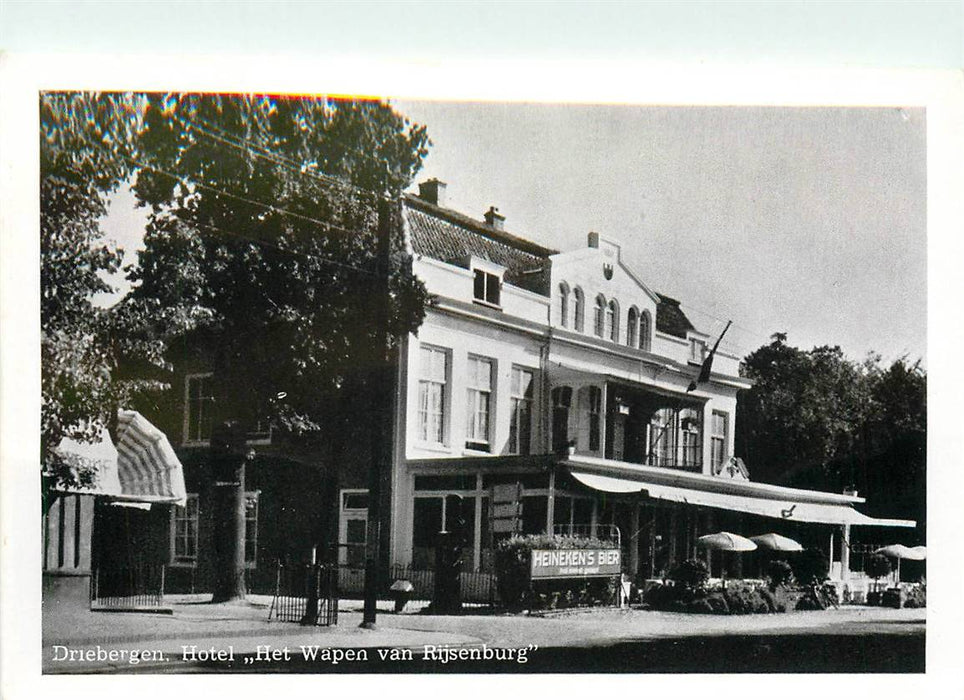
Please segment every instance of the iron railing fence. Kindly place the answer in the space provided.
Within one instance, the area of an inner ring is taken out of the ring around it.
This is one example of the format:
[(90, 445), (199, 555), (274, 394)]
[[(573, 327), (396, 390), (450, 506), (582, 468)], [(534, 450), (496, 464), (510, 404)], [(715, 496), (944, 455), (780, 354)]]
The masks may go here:
[(164, 564), (146, 563), (139, 563), (121, 567), (98, 567), (93, 570), (90, 585), (90, 606), (92, 610), (124, 608), (148, 608), (161, 606), (164, 598), (165, 576), (166, 570)]
[(277, 567), (275, 591), (269, 611), (269, 619), (313, 625), (328, 626), (337, 625), (338, 609), (338, 570), (337, 566), (321, 564), (295, 565), (286, 566), (280, 563)]
[[(380, 583), (378, 594), (380, 600), (393, 600), (395, 595), (390, 587), (397, 581), (407, 581), (412, 584), (413, 589), (408, 593), (407, 600), (415, 606), (426, 605), (433, 600), (435, 581), (435, 571), (427, 568), (416, 568), (410, 565), (391, 565), (387, 571), (387, 575)], [(496, 574), (479, 571), (464, 571), (459, 574), (461, 593), (462, 604), (477, 606), (493, 606), (497, 601), (497, 593)], [(339, 591), (343, 597), (363, 597), (365, 569), (345, 566), (340, 566), (338, 573)]]

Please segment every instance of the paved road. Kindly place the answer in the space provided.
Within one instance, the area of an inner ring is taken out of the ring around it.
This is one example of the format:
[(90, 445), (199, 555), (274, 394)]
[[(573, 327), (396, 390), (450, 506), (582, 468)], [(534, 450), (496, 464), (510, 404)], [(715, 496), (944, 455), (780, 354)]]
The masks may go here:
[[(826, 611), (744, 616), (691, 615), (645, 611), (604, 610), (543, 617), (511, 615), (475, 615), (453, 616), (380, 614), (377, 631), (359, 630), (360, 614), (343, 612), (336, 628), (309, 628), (265, 620), (265, 609), (253, 606), (180, 605), (173, 616), (100, 614), (90, 618), (90, 625), (45, 629), (44, 670), (49, 673), (230, 672), (360, 673), (475, 672), (491, 673), (544, 672), (923, 672), (924, 662), (924, 611), (852, 607)], [(147, 649), (157, 656), (130, 664), (130, 651)], [(86, 657), (81, 660), (62, 659), (71, 651)], [(102, 658), (114, 649), (122, 658)]]

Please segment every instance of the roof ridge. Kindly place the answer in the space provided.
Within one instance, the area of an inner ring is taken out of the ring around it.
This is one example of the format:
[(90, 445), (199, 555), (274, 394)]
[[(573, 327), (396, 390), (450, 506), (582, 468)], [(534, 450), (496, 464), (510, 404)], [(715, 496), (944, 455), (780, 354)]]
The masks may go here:
[(433, 204), (411, 193), (403, 193), (403, 197), (406, 203), (411, 205), (425, 213), (436, 216), (445, 220), (452, 224), (464, 227), (493, 241), (515, 247), (523, 251), (537, 256), (546, 257), (556, 254), (560, 251), (555, 250), (508, 232), (496, 230), (482, 222), (460, 212)]

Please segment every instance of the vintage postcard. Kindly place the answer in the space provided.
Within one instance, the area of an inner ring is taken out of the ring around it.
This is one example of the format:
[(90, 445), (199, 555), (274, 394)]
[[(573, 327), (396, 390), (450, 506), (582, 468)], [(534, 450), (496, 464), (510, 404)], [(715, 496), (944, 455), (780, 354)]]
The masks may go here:
[[(30, 332), (9, 347), (29, 357), (36, 416), (26, 449), (9, 446), (13, 419), (4, 414), (4, 482), (26, 503), (42, 503), (41, 529), (31, 508), (22, 548), (36, 596), (35, 647), (22, 652), (48, 692), (68, 676), (303, 674), (497, 674), (644, 674), (690, 681), (716, 674), (863, 674), (902, 674), (899, 683), (934, 669), (927, 585), (942, 580), (928, 562), (945, 537), (933, 461), (947, 452), (929, 440), (928, 377), (936, 355), (928, 290), (947, 280), (947, 261), (928, 257), (944, 245), (948, 170), (953, 83), (940, 73), (797, 75), (796, 92), (766, 74), (741, 74), (728, 101), (714, 72), (695, 73), (685, 100), (674, 73), (643, 91), (592, 80), (586, 65), (524, 68), (532, 82), (489, 95), (374, 77), (270, 81), (264, 72), (236, 80), (85, 81), (17, 82), (34, 165), (23, 172), (40, 208), (18, 208), (4, 226), (4, 248), (31, 247), (36, 303), (25, 313), (4, 298), (4, 318), (29, 318)], [(13, 477), (9, 466), (29, 453), (40, 465)], [(29, 220), (33, 237), (7, 227)]]

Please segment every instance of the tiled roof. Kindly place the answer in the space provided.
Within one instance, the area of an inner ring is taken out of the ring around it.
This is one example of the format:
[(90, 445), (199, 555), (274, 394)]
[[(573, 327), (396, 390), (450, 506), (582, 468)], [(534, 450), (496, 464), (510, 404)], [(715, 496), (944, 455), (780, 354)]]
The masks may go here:
[[(405, 194), (404, 198), (405, 210), (413, 251), (417, 254), (466, 268), (469, 256), (476, 256), (506, 268), (504, 282), (546, 296), (550, 296), (550, 256), (559, 252), (503, 231), (499, 231), (456, 211), (439, 207), (412, 194)], [(659, 299), (656, 317), (656, 330), (682, 339), (694, 327), (680, 307), (679, 300), (657, 293)]]
[(503, 231), (499, 231), (457, 212), (436, 206), (413, 195), (405, 195), (405, 209), (413, 250), (417, 254), (466, 268), (469, 255), (484, 259), (506, 268), (504, 282), (549, 297), (550, 271), (549, 256), (558, 252)]
[(687, 331), (695, 329), (680, 307), (680, 301), (657, 292), (658, 300), (656, 319), (656, 327), (657, 331), (681, 338), (686, 338)]

